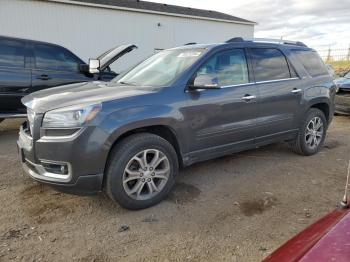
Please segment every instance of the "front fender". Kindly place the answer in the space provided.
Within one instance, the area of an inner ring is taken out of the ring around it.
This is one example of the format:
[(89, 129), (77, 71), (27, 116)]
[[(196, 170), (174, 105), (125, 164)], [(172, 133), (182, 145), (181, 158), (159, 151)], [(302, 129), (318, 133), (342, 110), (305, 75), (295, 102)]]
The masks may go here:
[[(183, 116), (181, 113), (170, 106), (166, 105), (146, 105), (142, 106), (138, 106), (120, 109), (110, 113), (106, 116), (101, 124), (102, 128), (108, 133), (108, 138), (106, 142), (104, 147), (108, 152), (119, 137), (127, 132), (135, 129), (144, 128), (152, 126), (160, 125), (168, 127), (174, 134), (176, 136), (179, 131), (177, 127), (183, 120)], [(182, 147), (181, 143), (179, 147)]]

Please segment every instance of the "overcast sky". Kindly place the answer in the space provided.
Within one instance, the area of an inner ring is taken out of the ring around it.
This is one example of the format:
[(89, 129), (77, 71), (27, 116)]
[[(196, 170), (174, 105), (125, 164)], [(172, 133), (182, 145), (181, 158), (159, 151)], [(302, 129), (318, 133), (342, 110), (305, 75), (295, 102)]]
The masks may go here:
[(250, 0), (234, 1), (230, 0), (151, 0), (157, 2), (211, 10), (215, 10), (228, 13), (243, 18), (257, 22), (258, 24), (255, 28), (255, 37), (274, 38), (280, 38), (282, 35), (284, 39), (297, 40), (303, 41), (308, 45), (319, 50), (328, 49), (329, 44), (333, 48), (348, 48), (350, 43), (350, 0)]

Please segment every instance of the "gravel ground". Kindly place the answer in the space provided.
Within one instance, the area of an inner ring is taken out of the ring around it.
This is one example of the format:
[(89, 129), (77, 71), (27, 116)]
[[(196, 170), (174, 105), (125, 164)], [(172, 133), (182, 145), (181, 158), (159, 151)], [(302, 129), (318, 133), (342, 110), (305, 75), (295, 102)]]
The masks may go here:
[(350, 118), (337, 116), (331, 125), (325, 145), (319, 154), (309, 157), (304, 157), (293, 154), (285, 144), (276, 144), (194, 165), (181, 171), (175, 188), (167, 200), (154, 207), (140, 211), (129, 211), (112, 202), (103, 194), (91, 197), (82, 197), (60, 193), (47, 186), (34, 182), (23, 173), (17, 155), (16, 148), (17, 130), (21, 120), (7, 120), (0, 124), (0, 261), (191, 261), (259, 261), (291, 237), (333, 209), (341, 199), (345, 182), (347, 163), (350, 153)]

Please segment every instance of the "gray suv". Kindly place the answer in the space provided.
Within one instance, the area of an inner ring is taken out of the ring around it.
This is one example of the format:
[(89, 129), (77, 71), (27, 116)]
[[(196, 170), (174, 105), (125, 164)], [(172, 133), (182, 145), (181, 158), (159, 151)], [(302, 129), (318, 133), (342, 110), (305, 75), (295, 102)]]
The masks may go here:
[[(21, 99), (27, 109), (27, 121), (21, 126), (18, 141), (19, 154), (25, 171), (34, 179), (68, 192), (79, 194), (90, 194), (105, 190), (110, 197), (127, 209), (142, 209), (153, 205), (165, 198), (173, 186), (179, 168), (201, 161), (276, 142), (286, 141), (294, 151), (302, 155), (311, 155), (317, 153), (323, 145), (327, 129), (333, 116), (336, 87), (325, 66), (316, 52), (300, 42), (283, 41), (249, 40), (234, 38), (224, 43), (214, 44), (193, 44), (162, 51), (152, 56), (110, 82), (96, 82), (73, 84), (36, 92)], [(90, 64), (93, 71), (100, 67), (99, 62), (94, 60)]]

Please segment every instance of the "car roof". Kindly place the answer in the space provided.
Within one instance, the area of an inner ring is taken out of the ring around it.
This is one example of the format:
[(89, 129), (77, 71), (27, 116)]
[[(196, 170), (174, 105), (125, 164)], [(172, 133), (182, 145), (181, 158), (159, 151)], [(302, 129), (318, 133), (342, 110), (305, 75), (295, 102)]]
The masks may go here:
[(34, 40), (21, 38), (6, 36), (0, 35), (0, 39), (5, 39), (19, 41), (25, 41), (31, 43), (39, 44), (43, 44), (53, 46), (66, 48), (62, 46), (57, 44), (47, 42), (43, 41)]
[(0, 40), (9, 40), (20, 41), (29, 43), (34, 44), (40, 44), (44, 45), (58, 48), (62, 49), (62, 48), (67, 51), (72, 55), (79, 60), (80, 60), (81, 63), (85, 63), (83, 60), (70, 50), (67, 48), (63, 46), (57, 44), (41, 41), (26, 39), (13, 37), (5, 36), (0, 35)]
[(191, 43), (181, 46), (169, 49), (171, 50), (184, 49), (210, 49), (222, 47), (271, 47), (284, 49), (305, 50), (312, 50), (313, 52), (313, 49), (308, 47), (304, 45), (301, 45), (289, 43), (282, 43), (266, 42), (246, 41), (243, 41), (239, 42), (233, 42), (213, 43), (203, 44)]

